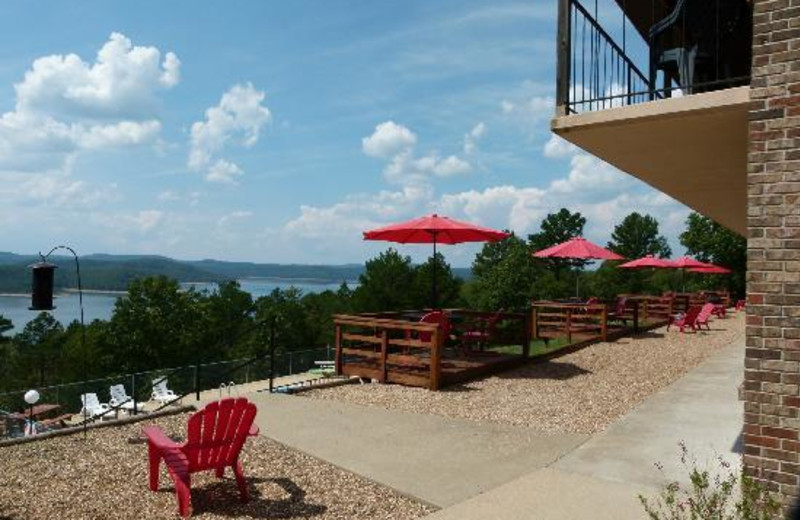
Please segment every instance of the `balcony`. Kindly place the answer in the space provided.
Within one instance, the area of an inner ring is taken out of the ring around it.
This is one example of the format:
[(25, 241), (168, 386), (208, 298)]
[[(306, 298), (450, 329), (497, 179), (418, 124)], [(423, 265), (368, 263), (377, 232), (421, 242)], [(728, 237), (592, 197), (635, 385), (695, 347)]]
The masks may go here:
[[(551, 124), (554, 133), (735, 231), (745, 234), (746, 226), (746, 161), (752, 15), (749, 0), (696, 0), (606, 1), (602, 9), (595, 0), (590, 11), (578, 0), (559, 0), (557, 95), (557, 113)], [(607, 23), (600, 25), (601, 15)]]

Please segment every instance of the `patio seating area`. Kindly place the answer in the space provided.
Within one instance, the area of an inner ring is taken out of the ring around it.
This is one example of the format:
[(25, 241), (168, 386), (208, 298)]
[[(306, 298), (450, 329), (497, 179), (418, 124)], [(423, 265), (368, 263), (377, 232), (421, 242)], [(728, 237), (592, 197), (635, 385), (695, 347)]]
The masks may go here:
[[(334, 317), (336, 345), (336, 374), (341, 375), (356, 376), (384, 383), (395, 383), (437, 390), (445, 386), (477, 378), (521, 364), (528, 358), (530, 341), (528, 315), (504, 312), (486, 313), (457, 309), (448, 309), (441, 311), (426, 310), (350, 315), (338, 315)], [(500, 343), (506, 348), (496, 348)]]
[(476, 380), (450, 386), (436, 393), (414, 386), (374, 384), (352, 385), (312, 391), (302, 394), (311, 398), (336, 400), (388, 409), (524, 427), (546, 433), (594, 433), (600, 431), (633, 408), (644, 399), (669, 385), (718, 350), (743, 338), (745, 325), (744, 312), (731, 313), (724, 319), (711, 319), (710, 329), (684, 334), (675, 330), (667, 331), (665, 324), (635, 336), (625, 336), (605, 342), (596, 341), (581, 349), (568, 349), (537, 359), (533, 358), (517, 367)]

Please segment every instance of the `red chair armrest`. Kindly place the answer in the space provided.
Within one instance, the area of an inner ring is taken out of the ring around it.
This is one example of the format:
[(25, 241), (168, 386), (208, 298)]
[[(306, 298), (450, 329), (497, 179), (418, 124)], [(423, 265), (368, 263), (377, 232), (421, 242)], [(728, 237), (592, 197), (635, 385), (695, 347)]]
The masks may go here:
[(142, 432), (147, 438), (149, 443), (163, 450), (170, 449), (180, 448), (182, 445), (174, 441), (165, 435), (161, 429), (156, 426), (148, 426), (143, 428)]

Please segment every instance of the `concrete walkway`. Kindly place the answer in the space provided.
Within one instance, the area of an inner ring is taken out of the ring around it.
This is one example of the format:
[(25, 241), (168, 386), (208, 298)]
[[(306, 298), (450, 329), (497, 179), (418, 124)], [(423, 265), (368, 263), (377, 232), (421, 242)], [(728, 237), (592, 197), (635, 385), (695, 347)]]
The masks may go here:
[[(678, 443), (683, 440), (702, 465), (709, 460), (709, 469), (718, 468), (713, 458), (720, 456), (738, 466), (738, 441), (742, 423), (742, 405), (738, 400), (737, 389), (742, 377), (744, 344), (735, 343), (721, 350), (674, 384), (652, 396), (623, 418), (547, 468), (540, 469), (488, 492), (429, 516), (427, 520), (467, 520), (485, 518), (500, 520), (534, 519), (539, 520), (635, 520), (647, 518), (638, 500), (637, 495), (654, 496), (667, 478), (686, 481), (687, 472), (680, 467)], [(663, 475), (653, 466), (656, 461), (664, 465)]]
[(527, 429), (394, 411), (294, 396), (259, 393), (248, 396), (259, 406), (257, 421), (263, 434), (287, 445), (438, 507), (451, 506), (550, 464), (586, 440), (588, 436), (567, 434), (541, 435)]

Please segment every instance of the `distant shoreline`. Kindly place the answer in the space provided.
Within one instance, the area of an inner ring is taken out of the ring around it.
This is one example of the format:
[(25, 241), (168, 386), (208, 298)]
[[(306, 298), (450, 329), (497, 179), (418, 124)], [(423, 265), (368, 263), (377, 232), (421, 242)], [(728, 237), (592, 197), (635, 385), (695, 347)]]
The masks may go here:
[[(119, 296), (122, 295), (127, 295), (127, 291), (102, 290), (86, 289), (81, 290), (84, 294), (115, 295)], [(54, 294), (54, 298), (70, 296), (78, 293), (78, 288), (66, 288)], [(31, 293), (0, 293), (0, 297), (29, 298), (31, 297)]]

